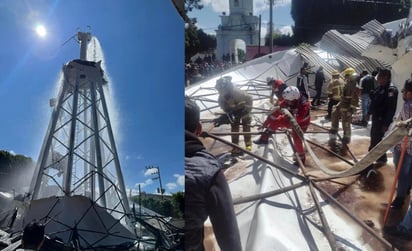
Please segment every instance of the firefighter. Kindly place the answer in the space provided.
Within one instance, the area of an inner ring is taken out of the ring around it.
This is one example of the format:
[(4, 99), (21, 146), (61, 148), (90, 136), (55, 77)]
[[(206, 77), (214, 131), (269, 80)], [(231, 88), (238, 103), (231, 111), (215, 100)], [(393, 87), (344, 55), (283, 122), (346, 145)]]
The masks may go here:
[(332, 113), (331, 122), (331, 128), (329, 132), (329, 145), (332, 147), (336, 147), (336, 141), (337, 135), (339, 128), (339, 121), (341, 118), (343, 133), (341, 154), (346, 156), (347, 148), (347, 144), (349, 144), (351, 140), (351, 127), (352, 115), (356, 110), (359, 100), (359, 88), (357, 82), (359, 76), (353, 68), (347, 67), (341, 74), (344, 78), (345, 83), (343, 87), (341, 97), (339, 102)]
[[(303, 132), (307, 132), (306, 131), (310, 123), (310, 102), (308, 98), (305, 94), (301, 93), (297, 87), (292, 86), (288, 86), (283, 92), (282, 99), (279, 103), (280, 108), (284, 108), (288, 110), (296, 119), (296, 121), (299, 125)], [(265, 130), (261, 134), (260, 138), (254, 141), (255, 144), (267, 144), (271, 133), (272, 132), (280, 128), (292, 128), (288, 119), (281, 111), (282, 110), (277, 109), (266, 119), (262, 126)], [(305, 153), (302, 141), (300, 138), (298, 133), (294, 130), (292, 130), (292, 136), (294, 143), (294, 147), (300, 158), (303, 164), (305, 163)]]
[[(279, 101), (283, 98), (282, 97), (283, 90), (287, 88), (288, 86), (280, 79), (275, 79), (272, 77), (268, 77), (267, 80), (267, 84), (271, 86), (272, 88), (272, 90), (270, 98), (270, 103), (274, 105), (278, 105)], [(274, 96), (275, 94), (276, 96), (276, 97)]]
[(325, 117), (326, 121), (331, 119), (332, 110), (333, 106), (337, 105), (340, 101), (344, 83), (340, 76), (339, 72), (337, 70), (333, 70), (332, 73), (332, 78), (327, 88), (327, 94), (329, 99), (328, 103), (327, 114)]
[[(217, 80), (215, 87), (219, 93), (218, 103), (221, 108), (225, 113), (219, 117), (214, 120), (214, 125), (219, 126), (228, 122), (231, 124), (231, 133), (238, 133), (240, 129), (241, 124), (243, 128), (243, 132), (249, 133), (251, 129), (251, 117), (250, 113), (252, 109), (253, 104), (253, 100), (251, 95), (244, 91), (234, 86), (231, 80), (232, 78), (228, 75)], [(245, 134), (244, 139), (246, 150), (251, 151), (252, 147), (251, 134)], [(232, 143), (238, 145), (239, 143), (239, 135), (232, 135), (231, 137)], [(232, 155), (239, 155), (243, 154), (242, 150), (235, 147), (232, 150)]]

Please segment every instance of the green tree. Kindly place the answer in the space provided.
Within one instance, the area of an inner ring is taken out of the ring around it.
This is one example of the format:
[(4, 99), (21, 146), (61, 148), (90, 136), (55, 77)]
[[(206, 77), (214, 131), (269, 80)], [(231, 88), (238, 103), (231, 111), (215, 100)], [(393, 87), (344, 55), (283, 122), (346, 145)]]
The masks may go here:
[(245, 51), (239, 48), (237, 48), (238, 61), (240, 62), (244, 62), (246, 58), (246, 54)]
[(194, 24), (190, 24), (185, 30), (185, 56), (186, 62), (188, 62), (192, 56), (199, 52), (206, 52), (212, 50), (216, 47), (216, 37), (212, 35), (206, 34), (202, 29), (198, 29)]
[[(149, 197), (142, 197), (141, 202), (142, 206), (154, 211), (155, 212), (165, 216), (170, 216), (170, 217), (182, 219), (184, 211), (184, 192), (178, 192), (169, 196), (164, 196), (164, 199)], [(140, 203), (139, 202), (139, 196), (134, 196), (130, 199), (136, 204)]]
[(34, 169), (35, 164), (32, 159), (23, 155), (19, 154), (14, 155), (7, 151), (0, 150), (0, 188), (8, 190), (14, 190), (19, 193), (28, 192), (22, 189), (27, 186), (32, 178), (32, 174)]
[(173, 212), (173, 206), (171, 200), (161, 200), (159, 203), (159, 213), (166, 216), (176, 217)]
[(172, 194), (172, 202), (173, 206), (174, 214), (178, 216), (178, 218), (183, 218), (184, 214), (185, 201), (184, 196), (184, 192), (179, 192)]
[(195, 21), (190, 19), (187, 14), (194, 9), (199, 9), (199, 10), (203, 8), (203, 4), (201, 4), (201, 0), (185, 0), (184, 2), (180, 0), (172, 0), (173, 3), (176, 9), (186, 24), (187, 23), (195, 23)]
[(186, 23), (185, 28), (185, 59), (187, 63), (193, 55), (199, 52), (203, 52), (207, 51), (216, 47), (216, 37), (206, 34), (203, 30), (199, 29), (195, 25), (197, 21), (196, 18), (190, 18), (186, 15), (190, 12), (195, 9), (199, 10), (203, 8), (202, 0), (184, 0), (184, 15), (183, 19), (184, 19)]
[(199, 10), (203, 8), (203, 4), (201, 4), (201, 0), (186, 0), (184, 1), (185, 7), (184, 5), (186, 14), (194, 9), (199, 9)]

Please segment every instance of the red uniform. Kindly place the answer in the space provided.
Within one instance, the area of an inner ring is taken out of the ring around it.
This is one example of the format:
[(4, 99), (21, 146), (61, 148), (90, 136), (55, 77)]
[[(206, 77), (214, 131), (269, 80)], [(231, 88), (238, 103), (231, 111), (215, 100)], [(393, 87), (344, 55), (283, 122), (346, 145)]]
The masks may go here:
[[(281, 100), (279, 104), (281, 108), (286, 108), (295, 118), (297, 122), (301, 128), (304, 133), (307, 129), (310, 123), (310, 102), (306, 95), (301, 94), (300, 99), (296, 100), (291, 103), (286, 100)], [(291, 128), (291, 125), (288, 119), (279, 109), (270, 114), (263, 124), (263, 127), (268, 129), (274, 131), (280, 128)], [(296, 132), (292, 129), (292, 135), (294, 143), (295, 149), (303, 161), (305, 155), (304, 148), (301, 140)]]

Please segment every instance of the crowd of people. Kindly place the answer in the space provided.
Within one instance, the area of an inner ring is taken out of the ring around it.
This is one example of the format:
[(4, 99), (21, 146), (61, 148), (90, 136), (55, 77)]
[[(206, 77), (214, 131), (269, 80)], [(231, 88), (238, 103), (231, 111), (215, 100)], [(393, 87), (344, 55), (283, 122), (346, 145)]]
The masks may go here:
[[(259, 138), (252, 142), (258, 145), (268, 144), (271, 136), (278, 129), (290, 128), (295, 152), (295, 165), (306, 163), (305, 150), (302, 143), (302, 138), (310, 124), (311, 116), (311, 108), (321, 105), (321, 96), (323, 85), (327, 85), (326, 92), (328, 100), (326, 119), (331, 121), (328, 144), (332, 147), (338, 142), (339, 122), (342, 126), (343, 136), (340, 140), (342, 145), (341, 155), (346, 155), (347, 146), (351, 141), (352, 124), (365, 127), (371, 122), (369, 152), (383, 139), (392, 124), (412, 118), (412, 78), (405, 81), (402, 91), (403, 104), (400, 113), (394, 116), (397, 109), (398, 89), (393, 82), (390, 69), (378, 69), (370, 73), (365, 70), (359, 73), (354, 68), (348, 67), (341, 72), (336, 69), (332, 71), (330, 80), (326, 79), (321, 65), (315, 73), (310, 71), (306, 63), (301, 69), (297, 78), (296, 86), (288, 85), (281, 80), (271, 77), (267, 77), (267, 84), (271, 86), (270, 101), (276, 108), (265, 120), (260, 127), (261, 131)], [(226, 183), (219, 185), (224, 191), (219, 195), (214, 194), (210, 195), (210, 184), (215, 184), (216, 180), (207, 180), (215, 176), (205, 172), (216, 172), (220, 169), (213, 156), (205, 152), (204, 146), (198, 143), (198, 160), (194, 161), (193, 154), (187, 154), (191, 148), (187, 146), (197, 138), (192, 134), (200, 128), (193, 126), (191, 130), (186, 129), (186, 134), (191, 133), (190, 141), (186, 138), (186, 173), (191, 174), (186, 176), (186, 182), (196, 183), (200, 180), (209, 186), (202, 187), (203, 209), (195, 207), (191, 208), (192, 199), (200, 196), (188, 194), (186, 210), (192, 213), (190, 217), (201, 217), (197, 224), (200, 230), (197, 239), (197, 246), (203, 236), (200, 232), (206, 215), (210, 215), (217, 240), (222, 250), (229, 250), (223, 247), (229, 243), (234, 246), (230, 250), (240, 250), (239, 236), (236, 230), (236, 219), (233, 215), (232, 209), (228, 209), (231, 200)], [(224, 112), (213, 121), (215, 126), (231, 124), (232, 143), (238, 146), (240, 125), (243, 127), (245, 147), (246, 151), (252, 151), (252, 143), (250, 133), (253, 101), (250, 95), (236, 87), (231, 81), (231, 76), (218, 79), (215, 87), (219, 94), (218, 104)], [(401, 162), (401, 142), (394, 147), (394, 156), (393, 161), (396, 168), (402, 168), (397, 187), (397, 194), (390, 206), (393, 209), (402, 208), (412, 186), (412, 145), (408, 137), (406, 152)], [(399, 225), (383, 228), (385, 233), (412, 240), (412, 203), (407, 213)], [(207, 199), (209, 195), (218, 201), (209, 202), (225, 208), (228, 213), (226, 219), (215, 220), (212, 212), (206, 212), (205, 209), (209, 208)], [(387, 163), (388, 157), (384, 154), (359, 174), (366, 179), (375, 174), (378, 167)], [(309, 92), (309, 73), (316, 74), (314, 83), (316, 94), (311, 101)], [(188, 101), (186, 101), (186, 124), (193, 119), (192, 123), (199, 124), (198, 107), (194, 119), (188, 117)], [(284, 111), (292, 115), (301, 130), (297, 131)], [(191, 175), (193, 168), (199, 168), (196, 173), (204, 177), (198, 177), (196, 182)], [(223, 222), (228, 229), (227, 234), (223, 234), (218, 228)], [(353, 116), (360, 107), (362, 116), (359, 120), (354, 120)], [(237, 147), (232, 149), (232, 155), (241, 154)], [(190, 101), (190, 107), (196, 107), (196, 102)], [(204, 159), (208, 159), (210, 163), (205, 164)], [(224, 182), (220, 172), (218, 176)], [(187, 192), (192, 190), (187, 185)], [(224, 200), (218, 197), (225, 196)], [(403, 164), (398, 167), (399, 162)]]
[(198, 57), (196, 60), (186, 63), (185, 68), (185, 85), (188, 86), (196, 83), (200, 81), (205, 80), (211, 77), (219, 74), (231, 68), (236, 65), (235, 59), (228, 54), (223, 57), (223, 59), (219, 62), (215, 59), (214, 55), (208, 55), (202, 58)]

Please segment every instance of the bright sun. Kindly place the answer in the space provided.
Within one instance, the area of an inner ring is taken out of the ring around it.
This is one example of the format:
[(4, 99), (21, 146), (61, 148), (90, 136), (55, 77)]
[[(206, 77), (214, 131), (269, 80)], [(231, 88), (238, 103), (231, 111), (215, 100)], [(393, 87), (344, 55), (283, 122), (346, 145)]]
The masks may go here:
[(35, 29), (38, 36), (43, 38), (44, 37), (48, 34), (47, 33), (46, 29), (43, 25), (39, 24), (37, 24)]

